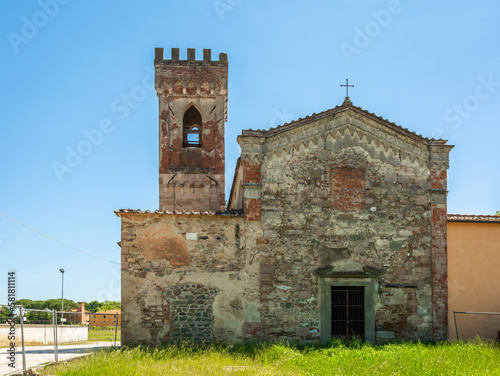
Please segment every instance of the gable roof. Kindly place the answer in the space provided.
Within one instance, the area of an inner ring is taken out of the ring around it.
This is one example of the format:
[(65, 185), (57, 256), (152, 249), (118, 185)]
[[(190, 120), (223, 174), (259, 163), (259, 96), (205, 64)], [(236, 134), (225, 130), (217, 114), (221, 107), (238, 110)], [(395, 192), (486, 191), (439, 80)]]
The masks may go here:
[(242, 135), (270, 137), (290, 130), (316, 121), (345, 111), (350, 110), (369, 118), (401, 134), (428, 145), (444, 145), (449, 141), (441, 139), (427, 138), (420, 135), (375, 114), (354, 105), (348, 97), (346, 97), (342, 105), (319, 113), (313, 113), (313, 114), (267, 130), (256, 130), (250, 129), (242, 131)]

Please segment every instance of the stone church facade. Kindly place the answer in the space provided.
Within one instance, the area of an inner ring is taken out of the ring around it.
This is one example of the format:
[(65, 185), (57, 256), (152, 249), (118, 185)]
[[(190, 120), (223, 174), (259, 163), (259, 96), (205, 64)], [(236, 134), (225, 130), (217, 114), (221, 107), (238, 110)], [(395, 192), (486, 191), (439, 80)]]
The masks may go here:
[(228, 202), (225, 207), (224, 146), (224, 127), (227, 111), (227, 54), (219, 54), (219, 61), (212, 61), (210, 50), (204, 50), (203, 60), (195, 60), (195, 50), (188, 49), (187, 60), (179, 60), (179, 49), (173, 49), (170, 61), (163, 58), (163, 49), (155, 49), (156, 87), (159, 99), (160, 159), (160, 211), (116, 210), (121, 220), (122, 285), (122, 340), (124, 344), (160, 344), (183, 340), (232, 343), (254, 340), (324, 341), (334, 337), (348, 338), (359, 337), (369, 341), (393, 339), (443, 339), (447, 331), (447, 175), (450, 147), (446, 141), (425, 138), (356, 106), (347, 97), (341, 106), (267, 130), (245, 130), (237, 139), (242, 151), (236, 169)]

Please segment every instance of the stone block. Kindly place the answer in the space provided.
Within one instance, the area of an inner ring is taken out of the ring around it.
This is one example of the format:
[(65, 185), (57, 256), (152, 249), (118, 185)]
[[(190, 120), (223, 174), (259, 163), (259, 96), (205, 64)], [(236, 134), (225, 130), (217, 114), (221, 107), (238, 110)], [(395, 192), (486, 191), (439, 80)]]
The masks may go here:
[(274, 274), (275, 266), (272, 264), (260, 264), (260, 274)]
[(301, 337), (305, 337), (309, 336), (309, 328), (307, 327), (300, 327), (296, 328), (296, 335)]
[(400, 242), (398, 241), (391, 241), (390, 244), (390, 248), (392, 251), (396, 251), (400, 249), (401, 249), (402, 246)]
[(391, 331), (376, 331), (376, 337), (377, 341), (388, 341), (393, 340), (397, 337), (395, 337), (395, 332)]

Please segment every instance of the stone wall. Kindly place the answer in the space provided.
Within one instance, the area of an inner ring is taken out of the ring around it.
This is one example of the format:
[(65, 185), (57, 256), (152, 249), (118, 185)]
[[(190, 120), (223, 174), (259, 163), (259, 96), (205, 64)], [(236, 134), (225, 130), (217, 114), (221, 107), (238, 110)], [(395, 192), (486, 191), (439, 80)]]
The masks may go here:
[[(264, 238), (259, 241), (268, 245), (267, 249), (260, 252), (260, 299), (261, 337), (265, 339), (312, 340), (329, 338), (331, 314), (324, 289), (337, 285), (367, 285), (365, 299), (372, 299), (374, 306), (365, 310), (374, 332), (366, 335), (369, 339), (384, 338), (417, 339), (442, 338), (446, 337), (447, 291), (446, 219), (446, 172), (450, 147), (441, 141), (433, 141), (389, 127), (384, 122), (364, 116), (362, 111), (346, 111), (353, 107), (347, 105), (344, 110), (300, 126), (292, 124), (286, 130), (244, 131), (238, 140), (242, 148), (244, 210), (247, 220), (262, 220)], [(380, 272), (370, 275), (362, 270), (368, 266)], [(330, 267), (328, 274), (319, 275), (314, 271)], [(254, 172), (260, 163), (260, 175)]]
[(236, 342), (244, 337), (244, 322), (246, 317), (254, 321), (251, 314), (257, 310), (248, 305), (250, 300), (245, 297), (247, 289), (253, 290), (257, 289), (257, 281), (251, 281), (247, 274), (247, 264), (252, 262), (244, 252), (247, 240), (246, 233), (248, 229), (240, 215), (179, 215), (160, 213), (144, 213), (119, 211), (122, 222), (122, 337), (125, 344), (147, 343), (158, 344), (181, 340)]

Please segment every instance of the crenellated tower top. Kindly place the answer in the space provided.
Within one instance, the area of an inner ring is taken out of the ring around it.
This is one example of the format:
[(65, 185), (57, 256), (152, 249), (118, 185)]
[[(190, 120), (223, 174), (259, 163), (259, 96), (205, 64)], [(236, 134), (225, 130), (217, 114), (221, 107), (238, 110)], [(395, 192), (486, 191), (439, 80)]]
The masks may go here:
[(196, 53), (195, 49), (191, 48), (187, 48), (187, 60), (180, 60), (180, 48), (171, 48), (171, 60), (164, 59), (164, 48), (155, 48), (155, 64), (184, 64), (197, 64), (204, 65), (202, 64), (217, 65), (227, 65), (227, 53), (219, 53), (219, 61), (212, 61), (211, 56), (211, 49), (203, 49), (203, 60), (196, 60)]
[(179, 211), (215, 211), (224, 210), (225, 201), (224, 192), (225, 187), (224, 168), (224, 129), (227, 118), (227, 103), (228, 69), (227, 54), (221, 53), (218, 61), (212, 61), (210, 49), (203, 49), (203, 60), (196, 60), (196, 49), (187, 48), (187, 60), (180, 60), (179, 48), (172, 48), (171, 59), (164, 59), (164, 48), (155, 48), (155, 86), (159, 99), (160, 153), (160, 210)]

